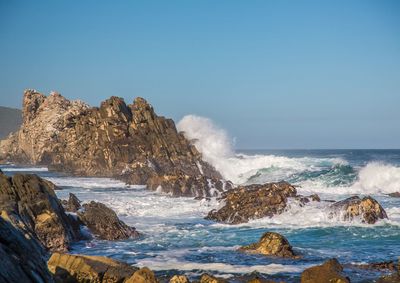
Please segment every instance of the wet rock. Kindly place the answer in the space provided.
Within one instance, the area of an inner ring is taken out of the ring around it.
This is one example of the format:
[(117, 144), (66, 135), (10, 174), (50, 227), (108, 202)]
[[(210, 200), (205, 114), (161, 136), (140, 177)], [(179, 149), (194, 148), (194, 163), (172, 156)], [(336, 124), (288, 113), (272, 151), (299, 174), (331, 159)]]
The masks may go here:
[(70, 101), (57, 93), (46, 96), (34, 90), (26, 90), (24, 94), (23, 107), (23, 123), (19, 131), (0, 143), (0, 160), (35, 165), (46, 165), (50, 170), (61, 171), (72, 174), (86, 176), (114, 177), (130, 184), (142, 184), (153, 190), (158, 190), (176, 196), (212, 196), (230, 188), (230, 183), (224, 183), (221, 176), (211, 165), (204, 161), (194, 145), (184, 137), (183, 133), (178, 133), (174, 121), (157, 115), (151, 105), (142, 98), (136, 98), (131, 105), (127, 105), (121, 97), (112, 97), (102, 102), (100, 107), (90, 107), (81, 101)]
[(300, 206), (303, 206), (312, 201), (319, 202), (321, 201), (320, 197), (316, 194), (312, 194), (314, 195), (306, 196), (298, 195), (294, 198), (300, 202)]
[(119, 219), (116, 213), (105, 205), (101, 203), (92, 201), (92, 202), (83, 205), (83, 209), (79, 210), (77, 213), (80, 220), (88, 227), (91, 232), (97, 236), (102, 239), (109, 240), (117, 240), (126, 239), (131, 237), (135, 238), (139, 236), (139, 234), (134, 227), (129, 226)]
[(228, 281), (224, 279), (215, 277), (211, 275), (207, 274), (203, 274), (200, 279), (200, 283), (228, 283)]
[(399, 283), (400, 281), (400, 274), (396, 273), (392, 273), (394, 274), (385, 275), (380, 277), (376, 282), (379, 283)]
[(8, 177), (4, 174), (0, 174), (0, 205), (1, 217), (11, 222), (16, 227), (20, 228), (31, 237), (39, 240), (43, 246), (52, 251), (65, 251), (69, 248), (70, 243), (81, 238), (80, 230), (73, 226), (70, 219), (66, 214), (62, 206), (53, 191), (51, 183), (35, 175), (27, 174), (16, 174), (12, 177)]
[(190, 283), (189, 279), (184, 275), (177, 275), (173, 276), (170, 280), (169, 283)]
[(286, 182), (278, 182), (276, 183), (269, 183), (262, 185), (257, 185), (241, 186), (235, 189), (225, 192), (220, 199), (224, 204), (224, 206), (218, 210), (213, 210), (208, 213), (206, 219), (229, 224), (234, 224), (245, 223), (252, 219), (267, 217), (271, 217), (284, 211), (287, 205), (288, 198), (297, 196), (295, 187)]
[(64, 209), (69, 212), (77, 212), (81, 207), (81, 201), (77, 198), (75, 194), (71, 193), (69, 193), (69, 197), (68, 201), (65, 202), (63, 206), (64, 206)]
[(400, 192), (395, 192), (387, 194), (391, 197), (398, 198), (400, 198)]
[(138, 269), (127, 264), (106, 257), (98, 256), (75, 255), (67, 254), (53, 253), (48, 262), (48, 268), (55, 278), (56, 282), (78, 282), (119, 283), (131, 277)]
[(262, 236), (258, 242), (250, 245), (239, 248), (239, 250), (244, 252), (261, 254), (269, 256), (285, 257), (294, 258), (298, 257), (294, 252), (291, 245), (286, 238), (278, 233), (272, 232), (265, 232)]
[(363, 264), (352, 264), (347, 266), (357, 268), (361, 269), (374, 270), (379, 270), (384, 271), (386, 270), (393, 271), (397, 270), (397, 264), (393, 261), (388, 261), (384, 262), (379, 262)]
[(149, 269), (150, 268), (144, 267), (137, 271), (129, 278), (123, 283), (158, 283), (158, 281), (154, 274), (154, 272)]
[(33, 282), (53, 282), (52, 277), (47, 268), (45, 260), (46, 253), (42, 246), (35, 238), (31, 238), (21, 230), (18, 229), (9, 222), (0, 217), (0, 282), (24, 282), (28, 283)]
[(343, 269), (342, 265), (335, 259), (331, 259), (320, 265), (311, 267), (303, 271), (301, 275), (301, 283), (333, 283), (331, 282), (340, 283), (348, 283), (350, 282), (349, 278), (345, 277), (342, 273)]
[(355, 196), (335, 203), (330, 206), (333, 211), (330, 213), (330, 217), (339, 216), (344, 220), (350, 221), (356, 218), (360, 218), (364, 223), (373, 224), (380, 219), (388, 218), (386, 213), (382, 206), (374, 199), (369, 196), (362, 198)]

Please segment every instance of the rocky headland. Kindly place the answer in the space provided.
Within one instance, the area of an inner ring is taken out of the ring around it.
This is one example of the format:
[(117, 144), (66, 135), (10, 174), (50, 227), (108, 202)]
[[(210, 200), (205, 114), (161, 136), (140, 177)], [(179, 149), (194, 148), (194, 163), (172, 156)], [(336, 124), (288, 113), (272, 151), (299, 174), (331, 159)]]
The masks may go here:
[(201, 155), (192, 143), (184, 137), (183, 133), (178, 133), (173, 120), (158, 116), (151, 105), (145, 99), (138, 97), (128, 106), (121, 97), (112, 97), (101, 103), (100, 107), (91, 107), (80, 101), (70, 101), (59, 94), (54, 92), (46, 96), (34, 90), (25, 90), (22, 110), (23, 122), (19, 130), (0, 143), (0, 161), (5, 162), (47, 166), (51, 170), (60, 171), (75, 175), (111, 177), (125, 181), (130, 184), (142, 184), (153, 190), (158, 190), (176, 196), (213, 196), (231, 187), (230, 183), (225, 182), (218, 171), (203, 160)]

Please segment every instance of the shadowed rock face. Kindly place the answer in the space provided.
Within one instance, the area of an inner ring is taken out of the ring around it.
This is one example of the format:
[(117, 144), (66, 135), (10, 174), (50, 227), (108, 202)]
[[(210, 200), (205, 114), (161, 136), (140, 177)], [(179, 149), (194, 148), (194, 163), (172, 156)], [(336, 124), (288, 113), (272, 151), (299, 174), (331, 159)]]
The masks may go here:
[(131, 184), (144, 184), (153, 190), (157, 189), (175, 196), (208, 196), (231, 187), (221, 181), (222, 177), (213, 167), (201, 159), (201, 155), (194, 146), (182, 134), (177, 132), (174, 121), (156, 115), (151, 105), (142, 98), (136, 98), (132, 105), (126, 105), (123, 99), (117, 97), (113, 97), (101, 103), (99, 108), (91, 108), (82, 102), (76, 101), (69, 101), (57, 93), (53, 93), (47, 97), (33, 90), (27, 90), (24, 95), (23, 110), (23, 124), (18, 132), (0, 144), (0, 159), (13, 162), (46, 165), (52, 170), (62, 171), (78, 175), (115, 177)]
[(373, 224), (380, 219), (388, 218), (386, 213), (382, 206), (374, 199), (372, 197), (368, 196), (361, 199), (357, 196), (354, 196), (341, 201), (335, 203), (330, 206), (333, 210), (329, 216), (333, 217), (338, 214), (343, 220), (352, 220), (355, 218), (361, 218), (364, 223)]
[(321, 265), (308, 268), (302, 273), (301, 278), (301, 283), (333, 283), (331, 282), (340, 283), (349, 283), (350, 281), (349, 279), (341, 274), (343, 268), (340, 264), (336, 259), (330, 259)]
[(0, 282), (46, 282), (53, 282), (53, 279), (47, 268), (45, 260), (46, 255), (44, 250), (36, 239), (30, 238), (22, 233), (22, 231), (17, 229), (9, 222), (0, 217)]
[(48, 181), (42, 179), (36, 175), (24, 174), (15, 174), (12, 178), (0, 173), (0, 205), (1, 217), (11, 222), (15, 227), (20, 229), (26, 233), (32, 238), (38, 239), (44, 247), (52, 251), (66, 251), (72, 241), (77, 240), (81, 237), (79, 230), (74, 228), (70, 218), (66, 215), (52, 188), (54, 185)]
[(283, 212), (286, 207), (288, 197), (296, 197), (296, 190), (293, 186), (286, 182), (280, 182), (276, 183), (269, 183), (262, 185), (256, 185), (242, 186), (224, 193), (220, 199), (225, 203), (223, 207), (218, 210), (214, 210), (210, 211), (206, 218), (207, 219), (230, 224), (236, 224), (248, 222), (251, 219), (270, 217)]
[(297, 257), (287, 239), (283, 236), (277, 233), (271, 232), (267, 232), (260, 238), (259, 242), (246, 246), (240, 248), (239, 250), (245, 252), (261, 254), (265, 255), (270, 256), (284, 257), (293, 258)]
[(92, 201), (92, 202), (83, 205), (83, 209), (79, 210), (78, 213), (79, 220), (89, 228), (91, 232), (97, 236), (102, 239), (109, 240), (115, 240), (126, 239), (131, 237), (135, 238), (140, 236), (136, 229), (127, 225), (119, 219), (115, 212), (109, 208), (104, 204)]

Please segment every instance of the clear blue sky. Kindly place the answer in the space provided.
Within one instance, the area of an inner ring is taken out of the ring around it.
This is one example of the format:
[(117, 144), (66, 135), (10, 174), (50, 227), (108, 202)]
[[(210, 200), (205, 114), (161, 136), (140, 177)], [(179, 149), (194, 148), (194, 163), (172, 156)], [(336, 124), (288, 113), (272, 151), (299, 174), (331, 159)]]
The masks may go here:
[(159, 113), (177, 120), (187, 114), (196, 114), (210, 118), (236, 138), (238, 148), (400, 148), (400, 1), (283, 1), (187, 0), (175, 1), (0, 1), (0, 106), (20, 107), (23, 89), (34, 88), (45, 93), (56, 90), (71, 99), (79, 98), (94, 106), (111, 95), (123, 96), (129, 104), (138, 95), (150, 101)]

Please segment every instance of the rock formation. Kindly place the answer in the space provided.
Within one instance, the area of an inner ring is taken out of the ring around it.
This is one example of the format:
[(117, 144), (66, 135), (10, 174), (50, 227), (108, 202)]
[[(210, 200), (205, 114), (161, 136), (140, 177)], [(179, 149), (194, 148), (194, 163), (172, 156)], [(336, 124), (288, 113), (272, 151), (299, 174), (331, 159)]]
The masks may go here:
[(65, 210), (66, 211), (70, 212), (74, 212), (74, 213), (78, 211), (81, 207), (81, 201), (77, 198), (75, 194), (71, 193), (70, 192), (68, 201), (66, 200), (62, 200), (62, 204)]
[(202, 160), (201, 155), (190, 141), (186, 139), (182, 133), (178, 133), (172, 120), (156, 115), (151, 105), (142, 98), (136, 98), (132, 105), (126, 105), (122, 98), (113, 97), (101, 103), (99, 108), (91, 108), (81, 101), (69, 101), (56, 92), (47, 97), (34, 90), (25, 90), (23, 102), (23, 123), (19, 131), (0, 143), (0, 160), (39, 165), (47, 165), (50, 169), (78, 175), (112, 177), (120, 179), (132, 184), (144, 184), (153, 190), (157, 189), (175, 196), (208, 196), (223, 191), (229, 183), (225, 183), (219, 173), (210, 165)]
[(127, 225), (119, 219), (115, 212), (102, 203), (92, 201), (92, 202), (83, 205), (83, 209), (77, 212), (80, 221), (88, 227), (91, 232), (97, 236), (102, 239), (109, 240), (117, 240), (126, 239), (131, 237), (135, 238), (139, 236), (139, 234), (136, 229)]
[(131, 277), (138, 269), (127, 264), (106, 257), (96, 256), (75, 255), (67, 254), (53, 253), (48, 262), (48, 268), (55, 278), (56, 282), (100, 282), (98, 283), (126, 282), (125, 280)]
[(169, 283), (190, 283), (189, 279), (184, 275), (175, 275), (170, 279)]
[(224, 279), (215, 277), (211, 275), (207, 274), (203, 274), (200, 279), (200, 283), (228, 283), (228, 281)]
[(251, 253), (264, 254), (262, 255), (281, 257), (294, 258), (298, 257), (294, 252), (291, 245), (285, 237), (277, 233), (273, 232), (265, 232), (262, 236), (258, 242), (250, 245), (239, 248), (240, 251)]
[(218, 210), (214, 210), (210, 211), (206, 218), (207, 219), (230, 224), (235, 224), (248, 222), (251, 219), (267, 217), (271, 217), (284, 211), (289, 197), (295, 197), (297, 193), (295, 187), (286, 182), (279, 182), (277, 183), (269, 183), (262, 185), (257, 185), (241, 186), (235, 189), (225, 192), (220, 199), (224, 204), (224, 206)]
[(25, 174), (16, 174), (12, 177), (8, 177), (0, 172), (0, 205), (1, 217), (9, 221), (16, 227), (28, 234), (30, 238), (38, 239), (44, 247), (52, 251), (66, 251), (72, 241), (80, 239), (80, 232), (74, 228), (69, 217), (65, 213), (63, 208), (52, 189), (53, 185), (48, 181), (42, 179), (35, 175)]
[(157, 283), (159, 282), (155, 275), (149, 268), (145, 267), (143, 267), (137, 271), (130, 277), (125, 281), (123, 282), (126, 283)]
[(45, 251), (37, 240), (26, 235), (22, 231), (17, 229), (9, 222), (0, 217), (0, 282), (15, 282), (34, 283), (39, 282), (48, 283), (53, 282), (53, 278), (47, 268), (45, 260)]
[(348, 283), (351, 281), (342, 274), (343, 268), (339, 262), (335, 259), (331, 259), (321, 264), (323, 265), (315, 266), (311, 267), (303, 271), (301, 275), (301, 283), (333, 283), (331, 282), (340, 283)]
[(348, 220), (350, 221), (359, 217), (364, 223), (373, 224), (380, 219), (388, 218), (386, 213), (382, 206), (374, 199), (369, 196), (362, 198), (355, 196), (346, 199), (342, 201), (337, 202), (331, 205), (331, 209), (333, 210), (330, 215), (332, 217), (338, 216), (342, 218), (342, 220)]

